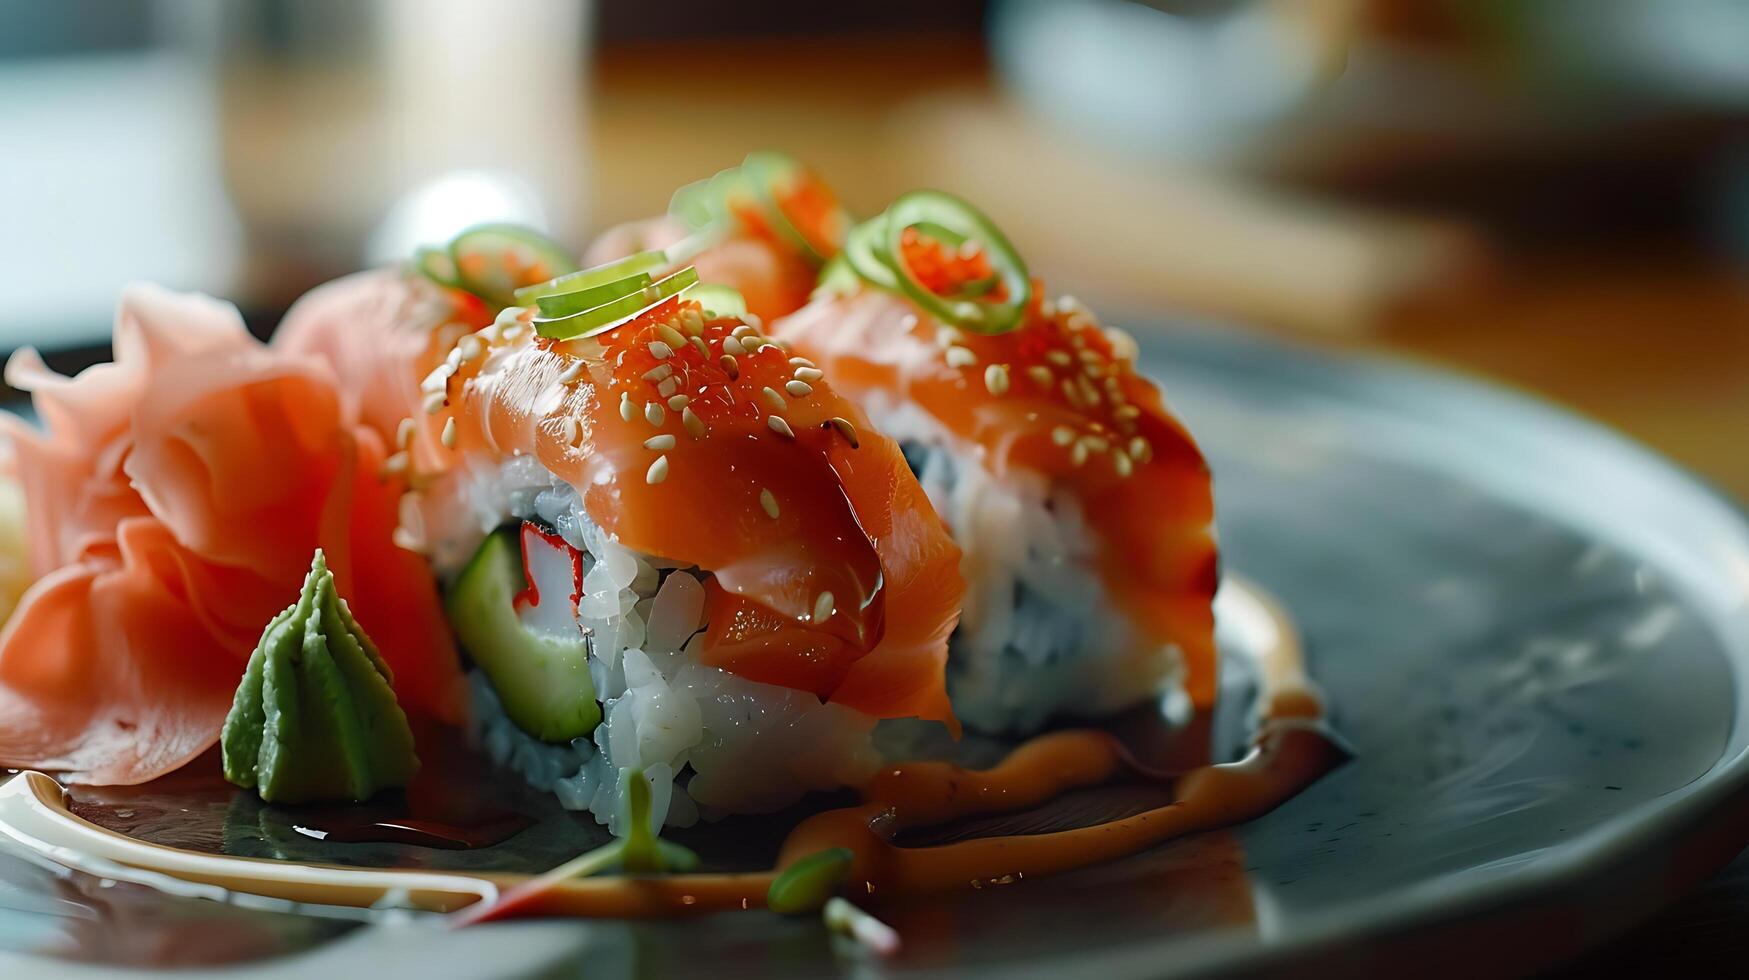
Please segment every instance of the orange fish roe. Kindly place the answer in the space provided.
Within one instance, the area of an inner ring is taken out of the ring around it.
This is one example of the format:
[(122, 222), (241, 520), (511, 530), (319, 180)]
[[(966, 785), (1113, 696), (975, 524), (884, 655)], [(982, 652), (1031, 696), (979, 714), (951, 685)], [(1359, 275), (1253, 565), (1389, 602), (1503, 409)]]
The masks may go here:
[[(938, 295), (949, 296), (965, 292), (968, 287), (979, 286), (994, 280), (995, 272), (987, 256), (975, 241), (968, 241), (958, 248), (949, 248), (945, 243), (914, 228), (907, 228), (902, 232), (899, 255), (917, 282)], [(1002, 302), (1008, 298), (1005, 284), (996, 281), (992, 287), (982, 292), (983, 297), (993, 302)]]

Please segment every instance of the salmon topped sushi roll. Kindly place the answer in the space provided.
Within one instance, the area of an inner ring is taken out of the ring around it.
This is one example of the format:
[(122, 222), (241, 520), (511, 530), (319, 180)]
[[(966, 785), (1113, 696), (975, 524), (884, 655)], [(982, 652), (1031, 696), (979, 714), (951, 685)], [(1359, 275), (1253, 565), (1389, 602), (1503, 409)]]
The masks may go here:
[(1049, 299), (1009, 243), (986, 217), (955, 197), (927, 191), (904, 195), (883, 215), (857, 227), (808, 306), (773, 323), (772, 333), (811, 360), (898, 442), (961, 548), (968, 595), (949, 661), (949, 687), (957, 715), (970, 726), (995, 731), (1033, 730), (1055, 715), (1102, 715), (1180, 689), (1199, 710), (1211, 706), (1216, 685), (1211, 601), (1218, 580), (1210, 481), (1203, 458), (1185, 427), (1168, 412), (1157, 386), (1137, 372), (1135, 342), (1068, 297)]
[(618, 226), (601, 235), (585, 254), (585, 261), (596, 265), (649, 249), (667, 249), (695, 267), (703, 280), (732, 287), (744, 296), (748, 312), (766, 321), (793, 311), (808, 301), (822, 266), (840, 252), (853, 222), (832, 191), (814, 172), (782, 154), (756, 151), (739, 165), (677, 190), (666, 215)]
[(365, 272), (314, 291), (290, 312), (276, 343), (291, 351), (323, 354), (364, 393), (361, 414), (383, 426), (399, 450), (389, 463), (414, 487), (402, 501), (399, 541), (427, 556), (445, 586), (451, 622), (470, 660), (476, 732), (489, 753), (574, 809), (589, 809), (612, 826), (625, 773), (642, 772), (666, 821), (684, 825), (702, 816), (776, 809), (807, 791), (854, 783), (878, 763), (868, 737), (879, 719), (911, 717), (953, 723), (943, 679), (947, 644), (961, 601), (959, 554), (894, 442), (879, 434), (817, 367), (760, 333), (724, 291), (689, 292), (693, 270), (663, 275), (667, 264), (635, 259), (523, 290), (524, 305), (496, 309), (476, 293), (400, 271)]

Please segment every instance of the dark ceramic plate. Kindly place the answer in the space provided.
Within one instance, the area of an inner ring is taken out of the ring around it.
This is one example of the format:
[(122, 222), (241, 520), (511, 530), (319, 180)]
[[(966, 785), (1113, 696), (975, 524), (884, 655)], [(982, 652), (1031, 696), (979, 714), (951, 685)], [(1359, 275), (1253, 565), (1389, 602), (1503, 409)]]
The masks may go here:
[[(1298, 970), (1458, 973), (1535, 970), (1623, 928), (1722, 864), (1749, 839), (1749, 734), (1738, 721), (1749, 667), (1749, 527), (1732, 507), (1666, 464), (1603, 430), (1503, 392), (1408, 367), (1330, 358), (1225, 334), (1179, 332), (1144, 343), (1146, 359), (1213, 459), (1227, 567), (1260, 583), (1294, 612), (1355, 760), (1266, 817), (1228, 833), (1204, 835), (1071, 875), (880, 909), (907, 941), (899, 959), (876, 964), (831, 941), (811, 923), (740, 915), (676, 923), (532, 922), (447, 933), (407, 922), (234, 898), (225, 905), (64, 871), (19, 852), (0, 852), (0, 947), (0, 971), (46, 965), (34, 955), (70, 957), (101, 973), (127, 964), (226, 964), (239, 975), (546, 975), (582, 965), (591, 976), (902, 974), (1153, 976)], [(313, 854), (272, 815), (187, 787), (132, 801), (92, 801), (108, 822), (135, 820), (140, 834), (236, 853)], [(536, 869), (593, 832), (559, 815), (496, 851), (463, 859), (328, 849), (327, 861), (475, 861)], [(1236, 746), (1244, 691), (1235, 689), (1215, 727), (1217, 745)], [(720, 832), (713, 846), (730, 863), (771, 845), (754, 828), (743, 844)], [(1092, 797), (1073, 804), (1087, 811), (1127, 804)]]

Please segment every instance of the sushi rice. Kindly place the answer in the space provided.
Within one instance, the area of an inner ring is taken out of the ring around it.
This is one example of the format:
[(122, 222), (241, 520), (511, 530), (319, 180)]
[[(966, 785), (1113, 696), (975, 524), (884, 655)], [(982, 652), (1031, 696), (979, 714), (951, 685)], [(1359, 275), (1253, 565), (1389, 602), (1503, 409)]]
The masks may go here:
[(511, 456), (496, 464), (477, 459), (403, 502), (403, 538), (420, 544), (443, 580), (452, 581), (487, 534), (509, 520), (535, 520), (550, 527), (584, 555), (585, 575), (579, 618), (589, 633), (589, 667), (604, 719), (591, 735), (560, 745), (537, 740), (512, 723), (483, 672), (470, 672), (471, 735), (495, 764), (511, 769), (569, 809), (590, 812), (616, 834), (623, 777), (640, 768), (652, 787), (653, 809), (667, 825), (684, 826), (730, 813), (768, 812), (792, 803), (807, 791), (837, 788), (864, 779), (880, 761), (870, 742), (875, 720), (864, 713), (788, 688), (750, 681), (701, 662), (704, 600), (703, 573), (632, 552), (603, 532), (584, 512), (578, 493), (530, 456)]
[(1176, 646), (1150, 647), (1112, 605), (1092, 563), (1094, 546), (1077, 496), (1051, 484), (1039, 473), (1017, 467), (997, 476), (984, 465), (981, 452), (958, 441), (917, 405), (874, 390), (863, 403), (875, 425), (898, 442), (921, 485), (963, 550), (962, 569), (968, 588), (961, 620), (951, 642), (947, 681), (955, 713), (969, 727), (992, 733), (1034, 732), (1053, 717), (1096, 717), (1155, 698), (1172, 703), (1183, 699), (1182, 656)]

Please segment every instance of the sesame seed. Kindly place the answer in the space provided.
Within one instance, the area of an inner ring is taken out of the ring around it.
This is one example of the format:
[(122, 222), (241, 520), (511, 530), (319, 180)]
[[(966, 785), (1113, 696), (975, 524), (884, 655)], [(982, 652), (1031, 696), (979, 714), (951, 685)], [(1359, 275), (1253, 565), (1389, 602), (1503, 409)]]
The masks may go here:
[(1134, 419), (1140, 416), (1140, 409), (1133, 405), (1126, 404), (1116, 407), (1113, 413), (1116, 418), (1121, 420)]
[(581, 427), (576, 419), (570, 416), (566, 416), (562, 418), (560, 429), (563, 441), (568, 445), (574, 446), (578, 444), (581, 434)]
[(984, 373), (984, 380), (986, 388), (992, 395), (1001, 396), (1009, 390), (1010, 384), (1009, 366), (1005, 364), (992, 364), (987, 367)]
[(417, 551), (420, 547), (420, 541), (412, 531), (404, 527), (396, 527), (392, 533), (391, 538), (394, 545), (399, 548), (410, 551)]
[(669, 468), (669, 462), (666, 454), (657, 458), (649, 467), (646, 473), (646, 483), (652, 485), (659, 484), (664, 481), (668, 474)]
[(1152, 448), (1147, 439), (1141, 436), (1135, 436), (1130, 441), (1128, 448), (1128, 455), (1137, 462), (1147, 462), (1152, 456)]
[(1102, 402), (1102, 396), (1085, 375), (1075, 377), (1084, 399), (1089, 405), (1096, 406)]
[(621, 417), (627, 422), (631, 422), (636, 416), (636, 408), (631, 399), (629, 393), (622, 393), (622, 397), (619, 408)]
[(708, 345), (702, 336), (695, 335), (688, 338), (689, 342), (699, 353), (702, 358), (709, 359), (711, 353)]
[(817, 365), (807, 357), (799, 356), (789, 358), (789, 362), (792, 366), (800, 368), (815, 368)]
[(1066, 425), (1059, 425), (1052, 430), (1051, 436), (1054, 443), (1060, 446), (1067, 446), (1075, 441), (1076, 435), (1073, 429)]
[(1099, 361), (1104, 357), (1096, 350), (1089, 348), (1085, 348), (1080, 350), (1078, 355), (1083, 362), (1090, 363), (1095, 363)]
[(1118, 475), (1122, 477), (1129, 477), (1133, 471), (1133, 464), (1130, 458), (1122, 452), (1113, 453), (1113, 462), (1114, 468)]
[(671, 376), (662, 380), (658, 386), (658, 392), (661, 397), (666, 399), (674, 395), (678, 390), (680, 384), (679, 379)]
[(458, 436), (457, 419), (452, 416), (446, 420), (440, 435), (440, 441), (445, 448), (455, 448)]
[(1054, 385), (1055, 377), (1049, 368), (1043, 365), (1032, 365), (1027, 368), (1027, 375), (1039, 385), (1047, 388)]
[(946, 325), (938, 327), (936, 335), (936, 341), (939, 346), (945, 348), (960, 344), (966, 339), (964, 333), (957, 328)]
[(810, 394), (813, 390), (811, 385), (804, 381), (797, 379), (792, 379), (786, 383), (785, 390), (792, 396), (798, 398), (804, 397)]
[(1109, 441), (1103, 437), (1089, 434), (1082, 436), (1079, 442), (1087, 447), (1089, 452), (1106, 452), (1110, 447)]
[(673, 350), (672, 346), (661, 340), (653, 341), (648, 344), (648, 349), (651, 354), (659, 360), (664, 360), (673, 356)]
[(666, 412), (662, 405), (658, 402), (651, 401), (644, 405), (644, 419), (652, 426), (660, 427), (664, 423)]
[(738, 325), (731, 330), (731, 335), (736, 338), (743, 338), (756, 333), (755, 328), (746, 322)]
[(1070, 458), (1072, 465), (1078, 467), (1084, 465), (1088, 458), (1089, 454), (1089, 450), (1085, 441), (1079, 441), (1072, 447)]
[(668, 400), (668, 407), (674, 411), (679, 411), (687, 407), (690, 402), (690, 397), (683, 393), (672, 395)]
[(1070, 330), (1078, 332), (1097, 325), (1096, 322), (1083, 311), (1077, 311), (1066, 320), (1065, 324)]
[(416, 423), (411, 417), (402, 419), (397, 428), (396, 437), (396, 444), (398, 449), (405, 449), (410, 446), (416, 431)]
[(813, 367), (804, 366), (797, 368), (794, 372), (794, 377), (798, 380), (806, 382), (815, 382), (820, 380), (824, 377), (824, 373), (818, 369)]
[(688, 406), (682, 410), (681, 417), (683, 425), (691, 437), (695, 439), (703, 439), (707, 431), (705, 425), (692, 409)]
[(1045, 356), (1051, 363), (1061, 367), (1070, 367), (1074, 361), (1068, 352), (1058, 349), (1054, 349), (1047, 352)]
[(422, 381), (420, 387), (421, 391), (427, 393), (440, 393), (446, 390), (449, 379), (455, 372), (454, 368), (445, 363), (433, 369)]
[(846, 418), (834, 416), (822, 425), (829, 425), (838, 431), (842, 437), (848, 441), (853, 449), (859, 448), (860, 444), (858, 433), (853, 424)]
[(795, 438), (793, 430), (787, 421), (779, 415), (772, 415), (767, 418), (768, 426), (774, 431), (786, 438), (793, 439)]
[(1061, 380), (1060, 388), (1063, 395), (1074, 407), (1081, 408), (1085, 407), (1079, 390), (1068, 378)]
[(722, 344), (722, 348), (725, 354), (729, 356), (740, 356), (746, 354), (746, 349), (738, 338), (734, 336), (723, 338)]
[(1057, 306), (1055, 302), (1047, 299), (1041, 302), (1040, 307), (1041, 316), (1047, 319), (1055, 319), (1057, 312)]
[(674, 448), (677, 441), (673, 434), (663, 433), (646, 439), (643, 444), (645, 448), (660, 451), (666, 451)]
[(688, 309), (681, 314), (681, 323), (684, 330), (690, 334), (697, 335), (701, 333), (704, 325), (704, 318), (700, 311)]
[(744, 321), (756, 332), (762, 328), (763, 324), (762, 318), (756, 314), (750, 313), (743, 317)]
[(971, 260), (982, 254), (982, 247), (977, 241), (970, 239), (961, 242), (956, 251), (957, 256), (964, 260)]
[(1114, 357), (1121, 360), (1133, 360), (1139, 355), (1139, 346), (1133, 336), (1123, 329), (1116, 327), (1107, 327), (1104, 331), (1108, 341), (1112, 348)]
[(422, 408), (427, 415), (434, 415), (443, 409), (447, 402), (447, 396), (442, 392), (437, 392), (426, 395), (422, 403)]
[(669, 323), (661, 323), (656, 326), (656, 332), (661, 341), (666, 343), (670, 348), (679, 348), (685, 344), (685, 337)]
[(772, 407), (777, 411), (782, 411), (787, 407), (782, 395), (770, 386), (766, 386), (761, 389), (761, 394)]
[(770, 518), (776, 520), (779, 516), (780, 510), (777, 500), (769, 489), (761, 488), (759, 496), (759, 500), (762, 508)]
[(1081, 304), (1074, 296), (1065, 294), (1057, 299), (1056, 304), (1057, 308), (1066, 313), (1073, 313), (1081, 310)]
[(410, 464), (410, 455), (404, 451), (400, 451), (391, 455), (384, 461), (382, 469), (385, 474), (396, 475), (406, 472)]
[(733, 381), (738, 379), (740, 374), (737, 361), (732, 354), (725, 353), (718, 360), (719, 365), (728, 376), (729, 380)]
[(977, 363), (977, 356), (969, 349), (958, 345), (948, 347), (945, 353), (945, 361), (949, 367), (959, 368), (973, 365)]
[(660, 364), (641, 375), (644, 381), (658, 382), (669, 377), (672, 373), (672, 367), (667, 364)]
[(558, 382), (562, 385), (568, 385), (575, 382), (581, 378), (586, 370), (587, 366), (583, 360), (576, 360), (564, 369), (558, 377)]
[(768, 346), (776, 346), (775, 342), (756, 334), (743, 337), (740, 342), (749, 355), (756, 354)]
[(815, 600), (812, 611), (812, 621), (816, 623), (822, 622), (830, 618), (835, 611), (835, 598), (830, 591), (823, 591)]

